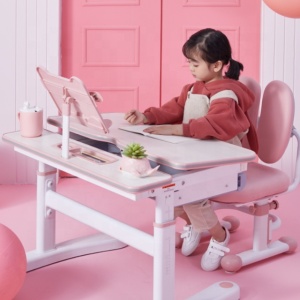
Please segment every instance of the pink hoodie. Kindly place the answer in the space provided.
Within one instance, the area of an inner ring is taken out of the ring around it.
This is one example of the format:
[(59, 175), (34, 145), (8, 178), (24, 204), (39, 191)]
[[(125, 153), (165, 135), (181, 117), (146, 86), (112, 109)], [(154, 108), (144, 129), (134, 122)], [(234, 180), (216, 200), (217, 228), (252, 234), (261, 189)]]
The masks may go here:
[(190, 120), (188, 124), (183, 124), (183, 136), (192, 137), (202, 139), (208, 139), (215, 138), (224, 141), (229, 140), (239, 134), (249, 129), (248, 138), (250, 146), (253, 151), (257, 152), (258, 146), (256, 132), (247, 115), (247, 111), (254, 102), (254, 96), (250, 90), (242, 83), (232, 79), (224, 78), (224, 79), (211, 82), (207, 84), (201, 81), (197, 81), (193, 84), (189, 84), (183, 87), (182, 91), (179, 97), (174, 98), (159, 108), (151, 107), (146, 109), (144, 113), (148, 120), (148, 124), (178, 124), (182, 123), (184, 111), (184, 107), (188, 93), (193, 86), (193, 94), (200, 94), (205, 95), (210, 98), (217, 93), (224, 90), (232, 90), (238, 98), (238, 103), (230, 98), (222, 98), (212, 101), (207, 114), (203, 117)]

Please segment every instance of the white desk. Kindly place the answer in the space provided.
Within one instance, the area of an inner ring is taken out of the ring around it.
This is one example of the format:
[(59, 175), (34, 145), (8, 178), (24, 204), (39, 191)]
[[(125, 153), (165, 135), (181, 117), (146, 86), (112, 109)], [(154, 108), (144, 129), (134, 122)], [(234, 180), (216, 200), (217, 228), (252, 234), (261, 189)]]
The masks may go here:
[[(246, 169), (247, 163), (255, 158), (255, 154), (251, 151), (218, 141), (208, 141), (192, 140), (187, 143), (171, 144), (120, 130), (114, 124), (109, 133), (110, 137), (118, 146), (122, 147), (129, 142), (136, 141), (142, 143), (147, 150), (149, 158), (184, 171), (173, 176), (160, 172), (145, 178), (134, 178), (119, 172), (120, 157), (104, 152), (115, 161), (111, 163), (100, 165), (76, 156), (66, 159), (61, 157), (61, 150), (58, 146), (61, 142), (61, 135), (44, 131), (42, 136), (35, 138), (22, 138), (19, 132), (8, 133), (3, 136), (4, 140), (12, 144), (16, 151), (34, 159), (39, 162), (39, 168), (37, 174), (37, 231), (36, 250), (27, 253), (28, 265), (28, 271), (69, 258), (85, 254), (120, 248), (128, 244), (154, 257), (153, 270), (154, 276), (153, 299), (168, 300), (174, 299), (175, 245), (175, 224), (173, 210), (175, 206), (235, 190), (239, 188), (240, 176)], [(87, 207), (61, 195), (56, 192), (56, 178), (57, 170), (64, 171), (96, 185), (114, 192), (132, 201), (138, 201), (151, 197), (155, 202), (154, 235), (148, 234)], [(55, 243), (55, 211), (63, 213), (98, 230), (99, 234), (64, 242), (59, 244)], [(121, 123), (120, 114), (109, 114), (114, 123)], [(72, 145), (89, 148), (89, 146), (71, 140)]]

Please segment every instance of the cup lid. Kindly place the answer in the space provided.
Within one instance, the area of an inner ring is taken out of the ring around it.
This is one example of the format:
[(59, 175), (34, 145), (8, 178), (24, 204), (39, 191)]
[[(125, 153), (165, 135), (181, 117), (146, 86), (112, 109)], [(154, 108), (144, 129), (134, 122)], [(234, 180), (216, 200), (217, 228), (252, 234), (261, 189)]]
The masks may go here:
[(37, 112), (43, 110), (40, 107), (36, 106), (34, 107), (29, 105), (31, 104), (29, 102), (25, 102), (24, 101), (23, 106), (20, 110), (20, 111), (25, 112)]

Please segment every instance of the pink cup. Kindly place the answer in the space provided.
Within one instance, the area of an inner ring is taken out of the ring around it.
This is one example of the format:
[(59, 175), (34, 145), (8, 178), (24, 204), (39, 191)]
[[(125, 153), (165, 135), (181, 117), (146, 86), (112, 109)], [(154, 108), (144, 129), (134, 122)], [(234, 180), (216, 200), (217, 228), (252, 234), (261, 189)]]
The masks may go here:
[(41, 135), (43, 130), (43, 110), (39, 109), (40, 110), (35, 110), (26, 111), (22, 111), (22, 110), (18, 113), (18, 117), (20, 122), (20, 131), (22, 136), (31, 138), (33, 137), (37, 137)]

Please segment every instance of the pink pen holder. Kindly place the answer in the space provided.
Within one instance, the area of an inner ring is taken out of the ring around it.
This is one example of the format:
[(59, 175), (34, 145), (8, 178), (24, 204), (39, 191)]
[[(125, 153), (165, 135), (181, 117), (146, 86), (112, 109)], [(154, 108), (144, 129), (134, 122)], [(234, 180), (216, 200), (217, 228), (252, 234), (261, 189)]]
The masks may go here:
[(23, 137), (27, 137), (31, 138), (33, 137), (37, 137), (41, 135), (43, 130), (43, 110), (37, 107), (30, 108), (27, 102), (22, 109), (18, 112), (18, 116), (20, 123), (20, 132)]

